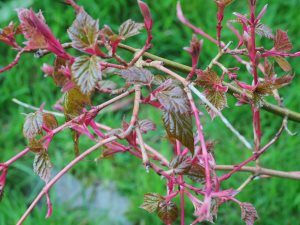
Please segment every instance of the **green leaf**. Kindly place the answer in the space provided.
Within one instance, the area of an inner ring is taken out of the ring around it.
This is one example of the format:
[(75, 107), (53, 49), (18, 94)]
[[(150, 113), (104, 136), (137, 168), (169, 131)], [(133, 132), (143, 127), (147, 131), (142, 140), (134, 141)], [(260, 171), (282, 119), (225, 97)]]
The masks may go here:
[(90, 49), (94, 49), (94, 48), (97, 43), (97, 41), (99, 33), (99, 21), (94, 19), (84, 11), (81, 11), (77, 16), (71, 27), (68, 29), (68, 33), (70, 38), (72, 41), (72, 46), (77, 49), (83, 51)]
[(23, 126), (23, 133), (24, 137), (29, 138), (34, 138), (34, 137), (42, 132), (43, 118), (42, 112), (40, 111), (36, 111), (35, 113), (31, 113), (26, 116), (24, 125)]
[(39, 175), (42, 180), (43, 180), (47, 183), (49, 180), (51, 175), (51, 171), (52, 165), (50, 161), (49, 155), (48, 155), (47, 151), (42, 151), (38, 153), (35, 156), (33, 164), (33, 169), (36, 174)]
[(120, 75), (125, 79), (127, 83), (132, 84), (146, 85), (150, 85), (153, 79), (153, 77), (152, 73), (148, 70), (143, 68), (137, 67), (134, 66), (127, 69), (121, 70), (119, 72)]
[(244, 220), (247, 225), (253, 225), (256, 220), (258, 219), (258, 215), (256, 210), (252, 204), (250, 203), (242, 203), (240, 204), (241, 210), (241, 216), (242, 220)]
[(274, 48), (278, 51), (282, 52), (286, 52), (291, 51), (293, 47), (291, 42), (290, 41), (288, 37), (287, 32), (281, 30), (277, 30), (274, 42)]
[(64, 98), (64, 113), (68, 121), (69, 120), (81, 114), (84, 107), (91, 105), (90, 96), (91, 95), (86, 95), (82, 93), (78, 87), (75, 87), (66, 92), (66, 94)]
[(52, 130), (58, 127), (58, 123), (55, 116), (53, 114), (47, 113), (43, 113), (43, 121), (44, 127), (45, 125), (48, 129)]
[[(223, 110), (226, 106), (227, 108), (227, 100), (226, 93), (222, 91), (220, 91), (213, 89), (208, 89), (204, 92), (206, 97), (218, 110), (219, 111)], [(215, 113), (210, 107), (206, 106), (206, 108), (212, 118), (214, 118), (215, 114)]]
[(189, 156), (185, 155), (186, 156), (178, 155), (171, 161), (169, 167), (173, 169), (176, 175), (177, 174), (182, 175), (187, 173), (190, 169), (192, 165), (191, 162), (191, 158)]
[(84, 94), (88, 94), (93, 91), (98, 81), (102, 79), (101, 67), (100, 66), (100, 60), (94, 55), (90, 57), (88, 56), (82, 56), (75, 58), (75, 61), (72, 66), (72, 76), (74, 77), (75, 81), (80, 88), (80, 89)]
[(150, 213), (152, 213), (156, 211), (160, 203), (165, 200), (164, 199), (163, 196), (160, 195), (156, 193), (148, 193), (144, 195), (144, 201), (142, 205), (139, 207), (149, 212)]
[(142, 23), (137, 23), (134, 21), (130, 19), (129, 19), (122, 24), (119, 29), (119, 35), (122, 39), (126, 39), (130, 37), (134, 36), (140, 33), (140, 30), (144, 28), (144, 24)]
[(164, 111), (163, 114), (163, 122), (169, 138), (172, 141), (178, 140), (192, 152), (192, 155), (194, 152), (194, 140), (192, 128), (192, 119), (190, 113), (181, 113), (173, 111)]
[(177, 219), (178, 215), (178, 209), (175, 203), (171, 202), (168, 203), (164, 202), (160, 204), (159, 205), (157, 214), (162, 221), (166, 224), (171, 224)]

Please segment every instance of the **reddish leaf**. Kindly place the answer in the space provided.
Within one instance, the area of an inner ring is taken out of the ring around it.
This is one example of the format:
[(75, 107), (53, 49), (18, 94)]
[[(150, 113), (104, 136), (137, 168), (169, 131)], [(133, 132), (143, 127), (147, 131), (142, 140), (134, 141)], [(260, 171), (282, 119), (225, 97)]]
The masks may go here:
[(130, 68), (122, 70), (119, 71), (120, 75), (125, 79), (127, 83), (131, 84), (150, 85), (153, 79), (153, 74), (148, 70), (143, 68), (137, 67), (130, 67)]
[(180, 156), (176, 156), (170, 163), (169, 167), (173, 169), (175, 174), (181, 174), (179, 175), (185, 174), (189, 171), (192, 165), (191, 158), (188, 156), (184, 156), (178, 155)]
[(288, 37), (287, 32), (281, 30), (277, 30), (274, 42), (274, 48), (278, 51), (283, 52), (287, 52), (291, 50), (292, 50), (293, 47)]
[(192, 166), (188, 172), (188, 174), (187, 172), (189, 178), (194, 181), (198, 183), (203, 183), (205, 180), (205, 168), (202, 166), (198, 164), (192, 164)]
[(30, 151), (37, 153), (38, 153), (44, 150), (45, 149), (42, 142), (40, 142), (42, 141), (35, 138), (31, 138), (30, 140), (29, 138), (28, 148), (29, 146)]
[(52, 130), (58, 127), (58, 123), (55, 116), (53, 114), (47, 113), (43, 113), (43, 125), (49, 129)]
[(160, 195), (156, 193), (148, 193), (144, 195), (144, 201), (142, 205), (139, 207), (149, 212), (150, 213), (152, 213), (156, 211), (160, 203), (164, 200), (163, 196)]
[(157, 214), (162, 221), (166, 224), (171, 224), (177, 219), (178, 215), (178, 209), (175, 203), (171, 202), (163, 202), (158, 205), (158, 210)]
[(142, 14), (144, 18), (144, 22), (146, 30), (149, 32), (150, 32), (152, 28), (153, 22), (149, 8), (147, 4), (139, 0), (138, 1), (138, 3)]
[(63, 68), (66, 68), (67, 66), (67, 62), (64, 58), (58, 57), (56, 57), (54, 64), (54, 70), (52, 74), (52, 76), (56, 85), (60, 87), (62, 87), (67, 83), (69, 79), (67, 77), (63, 72)]
[(77, 49), (81, 51), (93, 51), (96, 45), (97, 45), (97, 41), (99, 33), (99, 21), (94, 19), (83, 10), (79, 13), (78, 13), (76, 18), (72, 25), (68, 30), (68, 32), (69, 36), (72, 41), (72, 46)]
[(82, 56), (75, 58), (75, 61), (72, 66), (72, 75), (80, 89), (83, 94), (87, 94), (91, 93), (94, 89), (98, 81), (102, 79), (102, 74), (100, 65), (100, 61), (97, 56), (94, 55), (90, 57), (88, 56)]
[(245, 222), (248, 225), (253, 225), (256, 220), (258, 219), (258, 215), (256, 210), (252, 204), (250, 203), (241, 203), (240, 208), (241, 206), (241, 213), (242, 211), (241, 217)]
[(147, 119), (143, 120), (142, 120), (138, 122), (140, 127), (140, 129), (142, 133), (146, 133), (151, 130), (156, 130), (156, 126), (151, 120)]
[(23, 128), (23, 133), (24, 137), (29, 138), (29, 139), (33, 138), (42, 132), (43, 118), (42, 112), (40, 111), (36, 111), (35, 113), (31, 113), (26, 116), (25, 122)]
[(17, 47), (18, 46), (15, 40), (15, 35), (20, 33), (21, 31), (18, 25), (17, 27), (13, 22), (10, 22), (8, 26), (3, 28), (0, 33), (0, 41), (5, 43), (13, 47)]
[(194, 152), (194, 140), (192, 126), (192, 119), (190, 114), (188, 113), (183, 113), (172, 111), (164, 111), (163, 114), (163, 122), (169, 138), (172, 141), (178, 140), (191, 151), (192, 155)]
[(119, 29), (119, 35), (121, 38), (122, 39), (126, 39), (130, 37), (134, 36), (140, 33), (140, 30), (144, 28), (144, 24), (140, 23), (136, 23), (136, 22), (130, 19), (129, 19), (122, 24)]
[(45, 22), (45, 20), (41, 12), (35, 14), (32, 10), (24, 9), (18, 9), (18, 16), (21, 23), (22, 32), (27, 40), (26, 45), (28, 49), (37, 49), (46, 48), (51, 51), (57, 55), (61, 57), (68, 58), (68, 56), (65, 52), (59, 41), (55, 38), (51, 31)]
[(227, 6), (233, 2), (235, 0), (214, 0), (217, 4), (217, 5), (225, 7), (223, 6)]
[(190, 47), (187, 47), (183, 49), (185, 50), (191, 55), (192, 59), (192, 65), (197, 65), (199, 58), (200, 53), (203, 45), (203, 40), (200, 40), (200, 42), (195, 34), (192, 37), (192, 39), (190, 43)]

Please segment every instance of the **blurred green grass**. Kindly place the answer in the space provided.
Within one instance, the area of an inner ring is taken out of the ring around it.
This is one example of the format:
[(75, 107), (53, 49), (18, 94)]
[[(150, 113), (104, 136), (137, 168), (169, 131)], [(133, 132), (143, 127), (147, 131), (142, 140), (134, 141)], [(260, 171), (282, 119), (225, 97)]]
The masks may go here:
[[(1, 94), (0, 99), (1, 108), (0, 113), (0, 121), (2, 125), (0, 129), (0, 161), (4, 161), (24, 148), (26, 143), (22, 135), (22, 125), (25, 117), (21, 113), (31, 112), (14, 104), (10, 99), (17, 98), (28, 103), (38, 106), (42, 103), (46, 102), (46, 108), (50, 108), (61, 94), (59, 90), (55, 88), (51, 80), (44, 78), (40, 68), (43, 63), (53, 61), (53, 56), (47, 56), (42, 59), (37, 59), (30, 55), (24, 55), (18, 65), (10, 71), (0, 75)], [(76, 166), (72, 171), (74, 175), (83, 180), (87, 185), (97, 179), (115, 181), (120, 192), (132, 200), (128, 215), (133, 224), (161, 224), (155, 215), (151, 215), (138, 208), (142, 201), (144, 193), (151, 192), (165, 193), (164, 182), (153, 172), (147, 174), (139, 161), (128, 155), (118, 155), (114, 160), (107, 160), (96, 163), (85, 161)], [(300, 208), (300, 183), (296, 181), (274, 178), (253, 181), (238, 197), (242, 201), (252, 202), (258, 210), (261, 219), (256, 223), (262, 225), (286, 224), (299, 224)], [(188, 45), (192, 31), (179, 23), (176, 17), (176, 0), (152, 1), (148, 0), (155, 22), (153, 30), (154, 36), (152, 53), (189, 65), (190, 61), (189, 55), (181, 49)], [(29, 154), (10, 168), (4, 198), (0, 204), (0, 225), (14, 224), (43, 185), (32, 172), (32, 166), (33, 154)], [(29, 0), (25, 1), (17, 0), (1, 0), (0, 5), (0, 27), (4, 27), (11, 20), (17, 21), (14, 9), (18, 7), (31, 7), (36, 11), (41, 9), (49, 25), (57, 37), (64, 42), (69, 40), (66, 31), (74, 19), (74, 12), (58, 0)], [(117, 1), (105, 0), (78, 0), (79, 4), (83, 5), (88, 13), (95, 18), (99, 18), (101, 25), (108, 24), (115, 29), (126, 19), (131, 18), (138, 21), (142, 20), (135, 0), (121, 0)], [(276, 0), (259, 1), (258, 10), (265, 4), (269, 3), (268, 11), (262, 21), (274, 29), (280, 28), (287, 30), (296, 50), (300, 47), (299, 30), (300, 16), (298, 8), (299, 0), (280, 1)], [(217, 118), (213, 121), (206, 117), (204, 118), (206, 137), (217, 142), (215, 150), (216, 159), (219, 164), (227, 164), (236, 163), (248, 157), (249, 153), (243, 150), (243, 146), (231, 134)], [(284, 170), (299, 170), (300, 147), (300, 140), (298, 136), (293, 137), (283, 134), (282, 138), (262, 157), (261, 162), (265, 167)], [(99, 218), (86, 218), (85, 209), (69, 212), (54, 202), (54, 212), (52, 217), (46, 220), (44, 218), (46, 207), (36, 208), (25, 224), (106, 224)], [(210, 34), (215, 36), (215, 7), (212, 0), (187, 0), (181, 2), (185, 14), (193, 23), (202, 28)], [(69, 132), (65, 132), (56, 137), (50, 148), (51, 158), (56, 168), (62, 168), (72, 157), (72, 145)], [(229, 96), (229, 108), (224, 110), (225, 116), (250, 140), (253, 132), (248, 128), (251, 121), (250, 111), (246, 106), (238, 108), (234, 107), (235, 100)], [(300, 94), (299, 90), (300, 80), (298, 74), (300, 74), (299, 59), (291, 59), (296, 76), (292, 85), (281, 90), (285, 105), (294, 110), (300, 111)], [(222, 206), (216, 224), (244, 224), (240, 219), (240, 211), (238, 207), (230, 203)], [(263, 111), (262, 122), (264, 134), (263, 139), (264, 144), (270, 139), (280, 125), (281, 119)], [(201, 69), (205, 67), (217, 51), (216, 47), (205, 40), (200, 60)], [(120, 126), (115, 123), (125, 115), (129, 116), (130, 112), (125, 110), (101, 116), (100, 121), (114, 127)], [(0, 42), (0, 66), (6, 65), (12, 61), (15, 53)], [(225, 19), (233, 18), (231, 12), (237, 11), (243, 14), (247, 13), (246, 1), (236, 1), (228, 9), (228, 13)], [(224, 188), (239, 186), (248, 175), (240, 173), (225, 183)], [(160, 117), (154, 109), (147, 107), (140, 113), (144, 119), (148, 117), (158, 122)], [(167, 154), (171, 150), (164, 138), (162, 142), (154, 143), (156, 148)], [(127, 42), (136, 48), (142, 46), (144, 34)], [(166, 135), (161, 127), (151, 137), (155, 140)], [(225, 28), (224, 41), (237, 40)], [(299, 132), (300, 128), (298, 124), (292, 122), (288, 124), (292, 131)], [(224, 57), (223, 63), (232, 67), (237, 65), (229, 58)], [(188, 204), (188, 212), (187, 224), (192, 221), (192, 206)], [(81, 141), (81, 149), (90, 146), (89, 141)], [(248, 76), (243, 67), (239, 77)], [(98, 152), (89, 158), (97, 157)], [(151, 142), (150, 136), (146, 138)]]

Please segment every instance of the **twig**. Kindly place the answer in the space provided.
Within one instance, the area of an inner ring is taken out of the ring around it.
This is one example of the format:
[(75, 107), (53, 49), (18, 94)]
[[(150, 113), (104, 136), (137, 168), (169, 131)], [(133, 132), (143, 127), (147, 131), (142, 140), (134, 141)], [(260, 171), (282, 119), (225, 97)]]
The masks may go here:
[(145, 148), (145, 144), (143, 140), (143, 138), (139, 127), (138, 125), (135, 129), (136, 131), (138, 143), (139, 143), (141, 152), (142, 154), (142, 160), (147, 172), (149, 172), (149, 169), (150, 165), (148, 156)]

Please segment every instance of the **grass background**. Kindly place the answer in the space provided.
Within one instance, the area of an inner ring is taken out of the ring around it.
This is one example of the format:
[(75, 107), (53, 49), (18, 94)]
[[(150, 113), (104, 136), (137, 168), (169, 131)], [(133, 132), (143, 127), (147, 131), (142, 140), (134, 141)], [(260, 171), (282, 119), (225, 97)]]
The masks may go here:
[[(0, 75), (0, 135), (0, 161), (4, 161), (23, 149), (26, 143), (22, 135), (23, 113), (31, 112), (14, 104), (11, 99), (16, 98), (33, 105), (39, 106), (42, 102), (46, 102), (46, 108), (50, 108), (61, 94), (50, 79), (45, 79), (40, 69), (43, 62), (53, 62), (53, 55), (38, 60), (31, 55), (24, 55), (18, 65), (10, 71)], [(106, 184), (111, 180), (115, 182), (120, 193), (129, 198), (131, 203), (127, 216), (133, 224), (162, 224), (157, 218), (138, 208), (142, 201), (144, 193), (151, 192), (165, 193), (163, 182), (155, 173), (146, 174), (139, 161), (128, 155), (121, 155), (112, 160), (105, 160), (96, 164), (91, 161), (85, 161), (76, 166), (71, 173), (88, 185), (97, 179)], [(297, 181), (274, 178), (273, 179), (255, 180), (238, 196), (239, 200), (254, 203), (261, 218), (257, 223), (262, 225), (286, 224), (299, 224), (300, 208), (300, 183)], [(190, 64), (190, 57), (181, 49), (188, 45), (192, 32), (179, 23), (176, 17), (176, 0), (155, 1), (145, 0), (151, 8), (154, 20), (154, 46), (151, 52), (185, 64)], [(44, 184), (32, 172), (33, 154), (29, 154), (10, 168), (4, 198), (0, 204), (0, 225), (14, 224)], [(36, 11), (41, 9), (54, 34), (63, 42), (69, 41), (66, 31), (74, 19), (74, 12), (58, 0), (1, 0), (0, 5), (0, 27), (4, 27), (11, 20), (17, 21), (15, 7), (31, 7)], [(91, 0), (87, 1), (79, 0), (79, 4), (83, 5), (88, 13), (100, 20), (101, 25), (108, 24), (116, 30), (121, 23), (129, 18), (139, 21), (142, 19), (135, 0)], [(300, 48), (299, 30), (300, 16), (298, 8), (299, 1), (261, 0), (258, 4), (258, 9), (269, 3), (268, 11), (262, 21), (274, 30), (280, 28), (288, 31), (295, 50)], [(206, 137), (217, 142), (215, 150), (216, 159), (219, 164), (233, 164), (246, 158), (250, 155), (217, 118), (212, 122), (207, 115), (204, 119)], [(299, 170), (300, 153), (299, 149), (300, 141), (299, 136), (290, 137), (285, 132), (280, 140), (261, 159), (262, 166), (284, 170)], [(43, 219), (47, 208), (42, 206), (35, 209), (25, 224), (78, 224), (82, 225), (99, 224), (112, 224), (100, 218), (88, 218), (85, 208), (74, 211), (65, 210), (64, 206), (54, 203), (54, 215), (47, 220)], [(215, 36), (215, 6), (211, 0), (186, 0), (181, 2), (185, 14), (193, 23), (202, 28), (210, 34)], [(56, 136), (49, 149), (54, 166), (58, 169), (63, 167), (73, 157), (69, 131)], [(225, 115), (249, 140), (252, 136), (250, 127), (251, 119), (250, 109), (246, 106), (238, 108), (234, 107), (235, 100), (229, 96), (229, 107), (223, 111)], [(299, 72), (299, 59), (290, 59), (296, 74), (293, 84), (281, 90), (285, 105), (294, 110), (300, 111)], [(221, 206), (216, 225), (242, 224), (239, 207), (229, 203)], [(263, 144), (270, 139), (280, 125), (281, 119), (271, 114), (262, 112)], [(159, 124), (159, 129), (146, 138), (157, 148), (167, 155), (170, 150), (166, 139), (155, 141), (166, 135)], [(117, 122), (125, 115), (130, 116), (129, 108), (110, 114), (102, 115), (98, 120), (114, 127), (120, 126)], [(206, 40), (200, 60), (200, 67), (204, 69), (218, 50)], [(15, 53), (0, 42), (0, 66), (4, 66), (12, 61)], [(246, 0), (240, 0), (229, 6), (226, 19), (233, 18), (231, 12), (247, 13)], [(239, 186), (248, 175), (240, 173), (224, 184), (224, 188)], [(150, 107), (145, 107), (142, 111), (141, 116), (159, 122), (160, 115)], [(135, 47), (142, 46), (144, 34), (126, 42)], [(193, 220), (192, 206), (187, 204), (187, 223)], [(230, 32), (224, 31), (224, 42), (231, 40), (237, 42)], [(292, 131), (300, 132), (300, 125), (290, 121), (289, 126)], [(223, 63), (232, 67), (237, 65), (229, 58), (224, 57)], [(88, 141), (81, 141), (82, 150), (91, 145)], [(245, 69), (241, 68), (240, 77), (248, 77)], [(104, 97), (97, 97), (95, 104), (104, 101)], [(265, 39), (260, 44), (271, 46)], [(98, 153), (91, 156), (90, 159), (97, 157)]]

